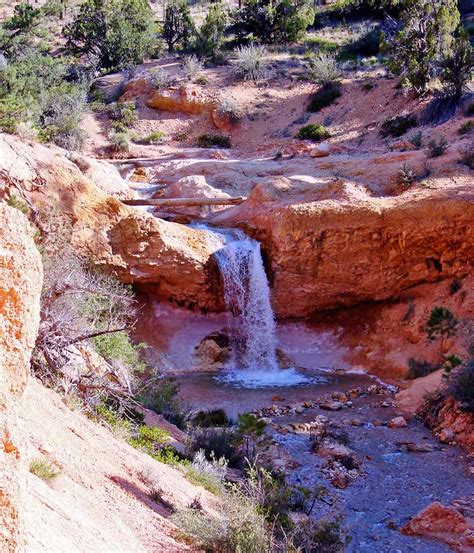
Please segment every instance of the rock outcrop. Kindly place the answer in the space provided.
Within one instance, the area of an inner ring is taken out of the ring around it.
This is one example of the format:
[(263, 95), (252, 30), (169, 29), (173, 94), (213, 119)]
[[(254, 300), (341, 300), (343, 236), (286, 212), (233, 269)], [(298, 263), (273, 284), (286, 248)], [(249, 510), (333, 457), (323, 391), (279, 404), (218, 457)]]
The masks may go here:
[[(450, 398), (445, 401), (443, 406), (439, 411), (437, 415), (437, 421), (434, 430), (440, 437), (444, 441), (453, 441), (464, 447), (469, 452), (474, 453), (474, 414), (461, 410), (458, 403), (454, 399)], [(452, 436), (451, 440), (447, 439)]]
[(42, 283), (42, 267), (40, 255), (34, 243), (31, 227), (23, 214), (19, 211), (0, 202), (0, 396), (0, 550), (5, 553), (16, 552), (19, 545), (20, 533), (21, 489), (24, 476), (21, 463), (22, 453), (16, 419), (21, 397), (28, 380), (30, 356), (34, 346), (39, 323), (40, 299)]
[[(119, 277), (124, 282), (134, 284), (154, 293), (160, 299), (169, 300), (179, 305), (217, 310), (222, 307), (217, 268), (211, 257), (217, 246), (209, 238), (209, 233), (158, 219), (139, 208), (131, 208), (124, 205), (114, 196), (108, 195), (90, 180), (75, 163), (65, 157), (63, 150), (52, 146), (48, 148), (38, 144), (28, 144), (10, 135), (0, 134), (0, 168), (21, 188), (44, 219), (50, 217), (52, 221), (46, 221), (47, 227), (61, 219), (69, 229), (62, 234), (56, 229), (55, 234), (66, 242), (71, 240), (77, 248), (96, 263)], [(100, 167), (101, 180), (107, 180), (108, 176), (113, 183), (117, 176), (115, 168), (102, 161), (100, 165), (91, 161), (90, 167)], [(81, 158), (80, 165), (87, 174), (87, 159)]]
[[(239, 226), (261, 242), (267, 262), (272, 289), (274, 309), (279, 317), (306, 316), (318, 310), (349, 306), (366, 301), (383, 300), (396, 297), (403, 291), (420, 283), (437, 281), (445, 278), (462, 276), (470, 272), (474, 259), (474, 191), (469, 184), (456, 186), (452, 183), (445, 188), (415, 191), (396, 197), (370, 197), (364, 188), (356, 184), (335, 179), (313, 185), (276, 176), (264, 184), (257, 185), (246, 202), (214, 219), (222, 224)], [(287, 296), (291, 290), (291, 301)]]
[(194, 87), (186, 86), (182, 86), (166, 90), (153, 90), (146, 102), (149, 107), (165, 111), (178, 112), (190, 114), (201, 114), (206, 113), (210, 115), (216, 109), (216, 105), (215, 101), (209, 98), (200, 90)]

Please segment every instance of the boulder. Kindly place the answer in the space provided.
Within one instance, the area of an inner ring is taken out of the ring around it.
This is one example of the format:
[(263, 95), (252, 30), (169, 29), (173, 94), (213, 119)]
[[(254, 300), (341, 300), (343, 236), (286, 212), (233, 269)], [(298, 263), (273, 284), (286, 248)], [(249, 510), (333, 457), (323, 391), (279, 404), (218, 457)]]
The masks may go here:
[(113, 195), (120, 198), (132, 198), (136, 196), (129, 187), (127, 182), (123, 179), (118, 170), (114, 165), (105, 161), (84, 156), (74, 152), (68, 156), (77, 166), (80, 169), (84, 176), (91, 180), (97, 187), (107, 194)]
[[(204, 198), (229, 199), (231, 196), (223, 191), (208, 184), (204, 175), (190, 175), (182, 178), (170, 185), (166, 190), (164, 195), (159, 197), (174, 198)], [(214, 211), (225, 209), (223, 206), (204, 206), (200, 207), (191, 207), (173, 208), (173, 212), (177, 212), (197, 216), (203, 217)]]
[(408, 535), (414, 535), (432, 539), (437, 539), (453, 546), (460, 551), (469, 551), (470, 549), (462, 547), (461, 544), (467, 544), (472, 537), (472, 534), (469, 529), (470, 524), (466, 518), (457, 510), (453, 507), (449, 506), (444, 506), (438, 502), (434, 502), (428, 506), (409, 521), (406, 525), (402, 527), (401, 532)]
[(340, 401), (330, 400), (319, 405), (320, 409), (332, 411), (337, 411), (343, 408), (344, 404)]
[(330, 151), (330, 147), (329, 143), (325, 142), (324, 142), (320, 144), (319, 144), (314, 148), (310, 151), (310, 156), (314, 158), (320, 158), (329, 156), (331, 152)]
[(27, 383), (30, 367), (30, 356), (34, 346), (39, 323), (40, 306), (39, 302), (42, 285), (42, 268), (41, 257), (34, 243), (32, 229), (25, 217), (21, 212), (0, 202), (0, 305), (0, 551), (7, 553), (17, 552), (20, 546), (21, 523), (20, 516), (22, 499), (21, 492), (25, 475), (21, 462), (20, 431), (16, 421), (22, 395)]
[(437, 419), (435, 423), (435, 432), (438, 433), (440, 438), (444, 443), (454, 441), (466, 449), (470, 453), (474, 453), (474, 414), (461, 409), (459, 403), (449, 397), (437, 414)]
[(93, 82), (92, 91), (103, 95), (104, 100), (107, 102), (112, 102), (119, 98), (123, 91), (123, 89), (126, 79), (126, 75), (123, 73), (115, 73), (99, 77)]

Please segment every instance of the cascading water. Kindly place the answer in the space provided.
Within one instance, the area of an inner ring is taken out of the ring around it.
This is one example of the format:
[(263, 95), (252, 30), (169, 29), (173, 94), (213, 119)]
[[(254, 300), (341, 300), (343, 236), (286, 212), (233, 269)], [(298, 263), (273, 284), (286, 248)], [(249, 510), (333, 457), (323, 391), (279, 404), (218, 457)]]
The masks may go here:
[(242, 231), (232, 231), (231, 236), (231, 241), (215, 253), (223, 280), (225, 302), (231, 321), (231, 338), (233, 346), (233, 361), (236, 367), (243, 369), (264, 370), (273, 371), (278, 370), (276, 354), (275, 323), (270, 301), (270, 291), (262, 260), (259, 242), (249, 239)]
[(224, 297), (229, 320), (232, 355), (231, 366), (218, 379), (246, 387), (264, 387), (285, 386), (306, 383), (310, 380), (293, 369), (279, 369), (276, 352), (275, 320), (270, 301), (270, 290), (263, 263), (259, 242), (250, 238), (239, 230), (224, 230), (212, 229), (213, 238), (221, 243), (215, 254), (221, 274), (224, 287)]

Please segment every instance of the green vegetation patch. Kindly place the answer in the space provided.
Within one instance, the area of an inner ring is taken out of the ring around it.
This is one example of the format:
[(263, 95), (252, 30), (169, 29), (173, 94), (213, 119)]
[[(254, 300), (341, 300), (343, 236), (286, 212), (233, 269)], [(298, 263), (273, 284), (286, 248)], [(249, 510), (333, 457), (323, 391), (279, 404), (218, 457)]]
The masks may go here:
[(319, 142), (327, 139), (331, 137), (330, 133), (324, 126), (315, 124), (309, 124), (300, 128), (295, 137), (302, 140), (309, 140), (315, 142)]

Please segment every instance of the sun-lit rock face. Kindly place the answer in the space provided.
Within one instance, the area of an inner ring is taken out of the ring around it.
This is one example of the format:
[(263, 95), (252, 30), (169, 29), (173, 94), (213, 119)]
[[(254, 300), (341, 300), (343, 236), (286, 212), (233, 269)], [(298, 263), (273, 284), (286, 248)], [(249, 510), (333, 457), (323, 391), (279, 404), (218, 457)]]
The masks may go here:
[(16, 425), (16, 413), (19, 401), (28, 379), (30, 357), (35, 341), (39, 323), (39, 302), (42, 284), (42, 269), (41, 258), (33, 240), (31, 228), (23, 213), (0, 202), (0, 408), (0, 551), (6, 553), (16, 551), (19, 543), (19, 525), (21, 470), (20, 460), (21, 452)]
[(2, 391), (11, 394), (20, 394), (26, 385), (31, 352), (35, 342), (39, 321), (39, 299), (42, 283), (42, 269), (41, 258), (33, 240), (31, 227), (23, 214), (17, 210), (0, 203), (0, 365), (2, 369), (0, 374)]
[[(22, 182), (25, 188), (32, 191), (30, 198), (42, 213), (55, 212), (66, 220), (65, 228), (70, 224), (72, 237), (56, 235), (66, 241), (70, 239), (80, 251), (98, 265), (116, 275), (124, 282), (141, 286), (160, 299), (193, 308), (220, 310), (222, 298), (216, 264), (211, 257), (217, 246), (210, 241), (208, 233), (158, 219), (138, 208), (132, 208), (122, 204), (114, 195), (108, 195), (89, 178), (84, 167), (96, 167), (98, 163), (82, 156), (78, 165), (67, 158), (59, 148), (28, 144), (12, 136), (0, 135), (0, 170), (12, 168), (12, 176)], [(109, 185), (117, 178), (116, 169), (105, 162), (100, 162), (100, 175), (102, 180), (110, 179)], [(37, 182), (45, 183), (38, 187)], [(116, 192), (121, 194), (120, 186)]]
[(267, 260), (276, 314), (281, 317), (306, 316), (317, 310), (348, 306), (362, 302), (392, 298), (414, 285), (467, 274), (471, 269), (474, 258), (474, 192), (470, 184), (448, 186), (444, 188), (421, 190), (395, 197), (374, 198), (356, 184), (335, 179), (313, 186), (301, 185), (281, 177), (275, 177), (256, 186), (248, 201), (217, 218), (221, 224), (238, 225), (261, 242)]

